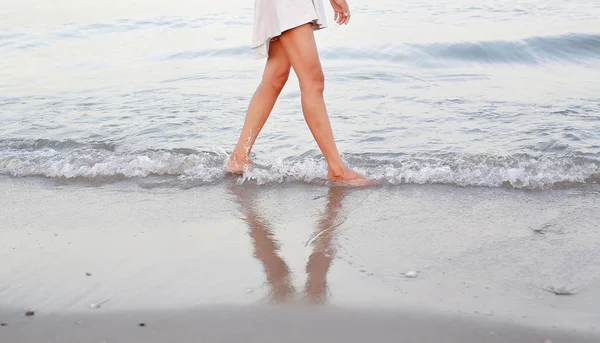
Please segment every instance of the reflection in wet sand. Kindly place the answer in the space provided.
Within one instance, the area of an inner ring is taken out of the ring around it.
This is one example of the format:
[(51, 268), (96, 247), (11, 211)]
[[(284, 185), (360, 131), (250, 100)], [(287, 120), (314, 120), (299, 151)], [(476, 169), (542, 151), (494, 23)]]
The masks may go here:
[[(272, 229), (267, 219), (258, 212), (254, 191), (246, 189), (242, 186), (237, 185), (229, 188), (244, 215), (243, 220), (247, 223), (254, 248), (254, 255), (262, 264), (269, 290), (269, 297), (271, 302), (282, 303), (293, 299), (296, 292), (293, 285), (289, 267), (279, 254), (280, 247), (275, 237)], [(335, 249), (332, 243), (336, 230), (346, 218), (342, 216), (342, 203), (346, 190), (342, 187), (332, 187), (328, 189), (326, 206), (313, 234), (306, 244), (312, 245), (313, 249), (306, 266), (307, 280), (305, 285), (304, 294), (307, 301), (321, 305), (327, 301), (327, 275), (335, 255)]]

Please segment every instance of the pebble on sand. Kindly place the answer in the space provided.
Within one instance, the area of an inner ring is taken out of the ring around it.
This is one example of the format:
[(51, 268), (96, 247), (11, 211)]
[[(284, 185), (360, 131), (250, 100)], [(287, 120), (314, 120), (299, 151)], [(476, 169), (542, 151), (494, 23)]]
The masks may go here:
[(418, 276), (418, 272), (414, 271), (409, 271), (404, 274), (404, 276), (407, 278), (416, 278)]

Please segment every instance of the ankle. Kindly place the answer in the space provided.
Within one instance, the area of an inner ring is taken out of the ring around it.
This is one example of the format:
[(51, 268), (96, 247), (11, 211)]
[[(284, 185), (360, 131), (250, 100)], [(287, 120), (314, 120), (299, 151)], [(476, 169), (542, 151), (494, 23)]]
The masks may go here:
[(328, 171), (329, 175), (335, 177), (339, 177), (343, 176), (347, 168), (346, 167), (342, 162), (337, 162), (339, 163), (330, 163), (328, 167)]
[(230, 159), (234, 159), (240, 161), (249, 160), (249, 153), (235, 151), (230, 155)]

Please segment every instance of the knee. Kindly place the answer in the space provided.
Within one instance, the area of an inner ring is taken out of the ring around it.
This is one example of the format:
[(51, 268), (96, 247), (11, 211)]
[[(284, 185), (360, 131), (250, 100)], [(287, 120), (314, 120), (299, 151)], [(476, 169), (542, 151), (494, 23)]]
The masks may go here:
[(281, 68), (270, 75), (263, 80), (265, 84), (269, 89), (278, 94), (282, 91), (288, 79), (290, 71), (290, 68)]
[(301, 91), (308, 91), (312, 92), (323, 93), (325, 84), (324, 75), (321, 67), (318, 65), (310, 68), (309, 70), (300, 81), (300, 85)]

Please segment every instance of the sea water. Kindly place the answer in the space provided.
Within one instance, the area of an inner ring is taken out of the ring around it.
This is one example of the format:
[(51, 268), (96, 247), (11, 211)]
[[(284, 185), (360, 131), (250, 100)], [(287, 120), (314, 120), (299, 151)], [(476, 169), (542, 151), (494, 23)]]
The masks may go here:
[[(600, 181), (600, 0), (513, 0), (509, 1), (441, 0), (404, 1), (375, 0), (366, 2), (350, 1), (352, 17), (349, 26), (336, 25), (331, 8), (327, 7), (329, 28), (315, 33), (326, 79), (325, 99), (339, 149), (347, 164), (370, 177), (392, 184), (441, 184), (532, 189), (579, 186)], [(223, 165), (236, 143), (250, 98), (260, 81), (265, 61), (252, 58), (253, 1), (72, 1), (0, 1), (0, 175), (9, 178), (41, 177), (64, 180), (154, 182), (163, 186), (216, 184), (226, 178)], [(248, 183), (317, 182), (326, 178), (326, 165), (303, 119), (297, 78), (292, 74), (251, 154), (257, 167), (244, 177)]]

